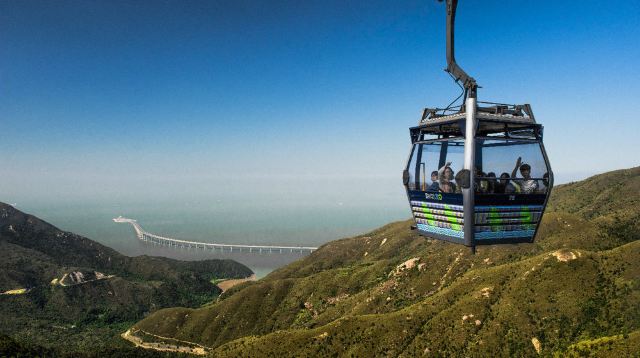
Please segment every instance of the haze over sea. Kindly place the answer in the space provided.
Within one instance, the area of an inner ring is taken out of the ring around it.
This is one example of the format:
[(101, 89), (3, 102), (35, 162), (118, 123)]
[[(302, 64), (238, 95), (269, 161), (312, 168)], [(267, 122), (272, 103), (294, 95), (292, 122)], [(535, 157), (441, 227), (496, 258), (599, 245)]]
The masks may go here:
[(161, 247), (138, 241), (131, 225), (114, 223), (112, 219), (120, 215), (137, 220), (146, 231), (167, 237), (202, 242), (234, 244), (319, 246), (329, 241), (364, 233), (393, 221), (408, 219), (411, 215), (399, 174), (393, 177), (272, 177), (214, 179), (178, 188), (154, 187), (153, 183), (138, 187), (139, 195), (129, 196), (131, 188), (121, 191), (117, 187), (105, 188), (101, 195), (87, 196), (68, 195), (61, 198), (57, 193), (37, 196), (21, 195), (22, 201), (16, 203), (18, 209), (34, 215), (64, 230), (80, 234), (127, 255), (155, 255), (187, 260), (197, 260), (211, 258), (234, 259), (247, 265), (260, 277), (277, 268), (302, 257), (307, 254), (275, 253), (270, 254), (209, 252)]
[(168, 237), (212, 243), (317, 246), (329, 241), (366, 232), (394, 220), (407, 219), (410, 214), (401, 180), (397, 178), (355, 178), (277, 179), (260, 178), (259, 185), (249, 184), (249, 180), (239, 180), (233, 183), (212, 182), (209, 189), (196, 192), (184, 190), (164, 195), (144, 196), (144, 200), (134, 197), (105, 196), (93, 199), (69, 197), (60, 201), (36, 198), (17, 204), (17, 208), (37, 216), (61, 228), (87, 237), (128, 255), (161, 255), (180, 259), (227, 258), (238, 260), (252, 268), (260, 278), (271, 270), (303, 256), (299, 254), (242, 254), (216, 253), (159, 247), (139, 241), (130, 225), (114, 223), (112, 219), (120, 215), (137, 220), (146, 231)]

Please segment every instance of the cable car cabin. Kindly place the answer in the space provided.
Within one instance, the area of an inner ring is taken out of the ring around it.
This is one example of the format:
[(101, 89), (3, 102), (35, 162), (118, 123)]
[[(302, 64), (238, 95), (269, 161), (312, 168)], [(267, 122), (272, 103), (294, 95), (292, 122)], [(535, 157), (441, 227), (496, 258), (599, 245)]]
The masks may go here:
[[(543, 125), (536, 123), (530, 105), (506, 105), (490, 103), (480, 103), (486, 106), (476, 105), (475, 98), (468, 98), (465, 106), (459, 107), (452, 115), (450, 110), (426, 109), (418, 126), (410, 128), (412, 148), (403, 176), (404, 183), (418, 232), (428, 237), (463, 244), (475, 250), (475, 245), (533, 242), (553, 184), (553, 176), (542, 141)], [(464, 112), (465, 107), (473, 110)]]

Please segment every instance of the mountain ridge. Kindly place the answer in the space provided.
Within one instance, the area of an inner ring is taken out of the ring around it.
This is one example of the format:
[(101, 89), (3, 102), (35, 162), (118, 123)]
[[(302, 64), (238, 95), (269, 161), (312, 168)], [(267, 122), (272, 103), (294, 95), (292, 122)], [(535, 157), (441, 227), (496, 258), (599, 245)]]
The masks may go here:
[[(558, 186), (554, 190), (535, 243), (479, 247), (477, 255), (471, 255), (467, 248), (420, 237), (409, 229), (411, 221), (392, 223), (366, 234), (327, 243), (307, 257), (277, 270), (257, 282), (244, 284), (227, 291), (217, 303), (196, 309), (170, 308), (158, 311), (136, 324), (134, 328), (207, 346), (214, 356), (310, 355), (411, 355), (429, 353), (440, 355), (514, 355), (529, 356), (564, 352), (602, 337), (622, 335), (616, 346), (622, 351), (640, 352), (633, 344), (640, 325), (640, 270), (636, 258), (640, 257), (637, 226), (639, 211), (640, 168), (632, 168), (599, 175), (580, 182)], [(500, 296), (500, 303), (488, 304)], [(594, 353), (601, 348), (592, 345)]]
[[(163, 307), (180, 306), (197, 307), (218, 297), (222, 290), (210, 282), (212, 278), (244, 278), (254, 273), (246, 266), (230, 260), (208, 260), (189, 262), (150, 256), (129, 257), (85, 237), (61, 230), (46, 222), (4, 203), (0, 203), (0, 267), (0, 333), (24, 343), (67, 352), (82, 352), (115, 348), (124, 350), (129, 346), (118, 337), (122, 329), (153, 311)], [(59, 342), (66, 342), (61, 349)]]

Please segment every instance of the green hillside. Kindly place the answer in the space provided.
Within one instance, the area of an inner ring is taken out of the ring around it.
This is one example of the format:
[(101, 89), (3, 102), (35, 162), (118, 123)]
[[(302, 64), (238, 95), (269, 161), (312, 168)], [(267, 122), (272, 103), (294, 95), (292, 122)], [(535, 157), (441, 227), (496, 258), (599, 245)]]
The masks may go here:
[(175, 306), (198, 307), (215, 299), (222, 291), (210, 282), (213, 277), (242, 278), (253, 274), (246, 266), (230, 260), (212, 260), (189, 262), (149, 256), (128, 257), (100, 244), (75, 234), (62, 231), (36, 217), (23, 213), (11, 206), (0, 202), (0, 306), (0, 333), (22, 345), (42, 346), (45, 351), (53, 346), (58, 352), (88, 352), (129, 346), (118, 336), (128, 326), (159, 308)]
[(132, 330), (143, 336), (157, 335), (205, 345), (213, 356), (374, 356), (409, 356), (424, 355), (447, 356), (477, 356), (596, 355), (640, 355), (640, 236), (637, 229), (640, 212), (640, 167), (604, 174), (555, 188), (535, 243), (481, 247), (474, 256), (464, 247), (423, 238), (410, 230), (410, 221), (394, 223), (364, 235), (330, 242), (306, 258), (279, 269), (260, 281), (244, 284), (224, 293), (216, 303), (195, 309), (170, 308), (157, 311), (135, 325)]

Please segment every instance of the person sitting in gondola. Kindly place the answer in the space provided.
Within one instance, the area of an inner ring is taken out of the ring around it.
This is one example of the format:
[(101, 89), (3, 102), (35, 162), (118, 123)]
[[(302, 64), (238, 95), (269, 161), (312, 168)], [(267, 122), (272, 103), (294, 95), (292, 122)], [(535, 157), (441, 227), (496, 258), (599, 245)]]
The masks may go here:
[(503, 194), (508, 193), (506, 194), (519, 193), (520, 191), (520, 186), (516, 183), (510, 181), (510, 177), (508, 173), (504, 172), (500, 176), (499, 180), (496, 183), (494, 189), (494, 194)]
[(487, 174), (482, 171), (477, 171), (476, 176), (476, 181), (474, 186), (474, 190), (476, 193), (485, 194), (489, 192), (489, 183), (487, 179)]
[(443, 167), (438, 170), (438, 176), (439, 188), (441, 192), (448, 193), (452, 193), (456, 192), (456, 185), (452, 181), (454, 178), (454, 171), (450, 168), (451, 162), (447, 162)]
[(517, 181), (511, 180), (506, 185), (504, 193), (507, 194), (518, 194), (522, 193), (522, 190), (520, 185)]
[[(520, 156), (517, 160), (516, 165), (513, 171), (511, 176), (513, 179), (512, 181), (520, 187), (520, 192), (524, 194), (528, 194), (535, 193), (538, 188), (537, 180), (531, 179), (531, 168), (529, 164), (522, 164), (522, 160)], [(515, 179), (518, 168), (519, 168), (523, 179)]]
[(458, 194), (462, 193), (462, 184), (464, 173), (463, 171), (459, 171), (455, 176), (455, 181), (456, 187), (454, 192)]
[(431, 174), (432, 185), (431, 183), (429, 187), (428, 187), (426, 191), (429, 192), (438, 192), (440, 187), (439, 188), (438, 177), (438, 171), (433, 171)]
[(488, 181), (487, 179), (488, 185), (487, 193), (488, 193), (492, 194), (496, 192), (496, 187), (497, 183), (496, 174), (493, 172), (488, 172), (487, 175)]
[(542, 185), (540, 186), (539, 187), (537, 192), (541, 194), (545, 194), (547, 192), (549, 184), (549, 174), (547, 171), (543, 176), (542, 181), (541, 179)]

